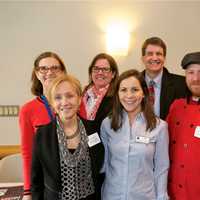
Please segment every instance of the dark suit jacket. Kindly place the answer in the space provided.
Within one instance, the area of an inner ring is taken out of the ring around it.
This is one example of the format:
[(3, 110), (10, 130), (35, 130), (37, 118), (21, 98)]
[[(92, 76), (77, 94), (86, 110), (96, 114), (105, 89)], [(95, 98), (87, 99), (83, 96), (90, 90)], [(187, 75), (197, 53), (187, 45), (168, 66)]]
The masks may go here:
[[(36, 134), (34, 147), (33, 150), (32, 167), (31, 182), (31, 186), (32, 196), (33, 200), (59, 200), (59, 192), (61, 192), (61, 175), (60, 162), (58, 142), (56, 130), (56, 122), (54, 121), (38, 129)], [(94, 182), (96, 189), (96, 195), (97, 195), (96, 199), (100, 199), (100, 182), (102, 178), (99, 172), (102, 166), (104, 157), (104, 149), (102, 143), (89, 147), (89, 151), (91, 159), (92, 165), (92, 173)], [(96, 132), (96, 127), (94, 124), (84, 120), (82, 120), (86, 130), (87, 134), (90, 135)]]
[[(178, 75), (170, 73), (169, 72), (165, 67), (163, 70), (163, 74), (161, 83), (161, 87), (160, 104), (160, 117), (161, 119), (165, 119), (169, 111), (170, 106), (175, 99), (181, 98), (186, 96), (187, 87), (185, 81), (185, 77), (183, 76)], [(142, 71), (143, 75), (145, 75), (145, 71)]]

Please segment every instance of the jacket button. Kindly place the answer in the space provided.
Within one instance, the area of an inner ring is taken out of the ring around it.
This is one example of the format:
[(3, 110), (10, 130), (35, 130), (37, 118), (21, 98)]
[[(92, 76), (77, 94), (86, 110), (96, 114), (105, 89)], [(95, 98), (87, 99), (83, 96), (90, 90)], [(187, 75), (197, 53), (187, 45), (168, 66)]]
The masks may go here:
[(181, 188), (184, 187), (180, 184), (178, 185), (180, 189)]

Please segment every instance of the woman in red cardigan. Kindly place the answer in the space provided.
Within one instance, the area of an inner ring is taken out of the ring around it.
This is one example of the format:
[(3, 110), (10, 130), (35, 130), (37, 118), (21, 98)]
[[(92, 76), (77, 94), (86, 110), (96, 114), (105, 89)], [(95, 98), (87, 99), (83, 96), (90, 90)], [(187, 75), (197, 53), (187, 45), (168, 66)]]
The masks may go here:
[(42, 125), (46, 124), (53, 120), (54, 116), (46, 98), (47, 91), (50, 84), (54, 79), (63, 74), (67, 72), (64, 64), (60, 57), (56, 54), (52, 52), (44, 52), (37, 57), (34, 63), (34, 67), (32, 73), (31, 82), (32, 80), (32, 85), (31, 90), (32, 94), (37, 97), (26, 103), (21, 107), (19, 117), (19, 123), (21, 135), (21, 148), (23, 163), (24, 188), (24, 195), (23, 200), (31, 200), (30, 185), (30, 174), (32, 155), (32, 148), (33, 138), (35, 134), (38, 127)]

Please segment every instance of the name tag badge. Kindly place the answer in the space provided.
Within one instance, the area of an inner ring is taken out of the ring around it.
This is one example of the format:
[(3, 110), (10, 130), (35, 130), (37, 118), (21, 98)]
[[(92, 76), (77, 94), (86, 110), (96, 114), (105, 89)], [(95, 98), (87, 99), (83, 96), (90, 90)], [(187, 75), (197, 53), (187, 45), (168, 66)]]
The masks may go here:
[[(0, 189), (0, 196), (6, 195), (4, 194), (6, 193), (8, 189)], [(6, 198), (5, 197), (5, 199), (6, 199)]]
[(200, 126), (197, 126), (195, 130), (194, 135), (195, 137), (200, 138)]
[(148, 144), (150, 141), (151, 140), (147, 137), (141, 136), (136, 136), (136, 142), (141, 143), (143, 143)]
[(97, 132), (88, 136), (89, 141), (88, 142), (88, 146), (91, 147), (101, 142), (101, 141)]

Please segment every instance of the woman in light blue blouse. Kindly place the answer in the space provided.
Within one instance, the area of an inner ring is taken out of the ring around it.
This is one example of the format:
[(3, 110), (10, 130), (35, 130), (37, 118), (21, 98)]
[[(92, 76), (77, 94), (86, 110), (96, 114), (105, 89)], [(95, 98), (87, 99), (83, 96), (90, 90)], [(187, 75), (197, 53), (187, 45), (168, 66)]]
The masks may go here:
[(149, 93), (143, 76), (137, 70), (130, 70), (121, 74), (116, 85), (114, 96), (115, 96), (112, 115), (103, 121), (101, 128), (101, 135), (105, 148), (105, 158), (103, 170), (105, 173), (105, 180), (102, 189), (102, 200), (168, 200), (167, 189), (167, 178), (169, 165), (168, 150), (168, 132), (167, 123), (155, 116), (150, 102), (149, 101)]

